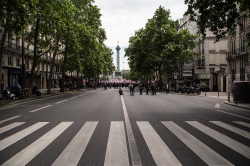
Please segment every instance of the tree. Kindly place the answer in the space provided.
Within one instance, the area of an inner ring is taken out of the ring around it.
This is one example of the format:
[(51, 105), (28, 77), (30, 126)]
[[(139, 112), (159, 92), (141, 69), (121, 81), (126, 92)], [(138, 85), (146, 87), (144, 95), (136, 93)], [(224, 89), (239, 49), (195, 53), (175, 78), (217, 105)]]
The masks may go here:
[[(190, 16), (190, 20), (193, 21), (197, 22), (198, 28), (199, 26), (200, 31), (203, 36), (206, 36), (206, 30), (207, 28), (215, 34), (218, 42), (220, 38), (221, 38), (227, 35), (226, 34), (230, 32), (230, 33), (234, 34), (236, 29), (237, 24), (241, 25), (240, 18), (241, 20), (241, 15), (243, 12), (245, 18), (249, 18), (250, 16), (250, 1), (248, 0), (228, 0), (224, 1), (220, 0), (212, 0), (208, 1), (200, 0), (185, 0), (185, 4), (187, 4), (188, 8), (185, 14)], [(250, 35), (248, 32), (247, 37), (248, 35), (247, 43), (250, 44)]]
[(193, 58), (195, 54), (191, 51), (195, 45), (195, 36), (186, 31), (177, 32), (176, 28), (177, 24), (176, 22), (171, 20), (170, 15), (170, 11), (165, 9), (160, 6), (156, 11), (153, 18), (149, 19), (144, 29), (142, 28), (135, 32), (135, 35), (130, 38), (129, 43), (129, 47), (125, 49), (125, 54), (128, 58), (131, 71), (131, 75), (144, 80), (149, 80), (156, 76), (159, 83), (162, 84), (162, 75), (172, 75), (172, 71), (182, 71), (184, 63), (188, 63)]
[[(22, 0), (1, 0), (0, 3), (1, 8), (0, 13), (0, 19), (1, 25), (3, 28), (3, 32), (1, 37), (0, 56), (0, 62), (2, 62), (3, 58), (3, 57), (7, 35), (10, 40), (14, 34), (19, 35), (21, 34), (19, 33), (23, 33), (23, 29), (29, 24), (30, 18), (29, 13), (30, 15), (30, 11), (34, 10), (34, 6), (38, 3), (34, 0), (28, 0), (30, 1)], [(2, 82), (2, 63), (0, 63), (0, 83)], [(1, 84), (0, 84), (0, 93), (2, 89)]]

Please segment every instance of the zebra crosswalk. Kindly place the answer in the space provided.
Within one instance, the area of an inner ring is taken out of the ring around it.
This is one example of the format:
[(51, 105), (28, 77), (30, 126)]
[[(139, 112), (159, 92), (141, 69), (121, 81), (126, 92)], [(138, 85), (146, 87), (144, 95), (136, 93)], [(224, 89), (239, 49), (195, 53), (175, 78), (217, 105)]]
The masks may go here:
[[(197, 121), (185, 121), (184, 124), (190, 128), (196, 130), (226, 147), (243, 158), (247, 161), (246, 165), (250, 164), (250, 146), (245, 142), (240, 142), (241, 139), (250, 141), (250, 125), (248, 122), (238, 121), (227, 122), (217, 121), (209, 121), (209, 126)], [(212, 149), (205, 141), (200, 139), (186, 128), (174, 121), (160, 121), (157, 125), (162, 125), (167, 132), (171, 132), (185, 147), (189, 149), (206, 165), (238, 165), (230, 157), (226, 156), (216, 149)], [(66, 134), (64, 133), (76, 122), (70, 121), (63, 121), (56, 125), (47, 127), (43, 135), (40, 135), (36, 140), (32, 141), (20, 150), (11, 156), (5, 158), (1, 157), (0, 160), (0, 165), (7, 166), (20, 166), (29, 164), (33, 160), (40, 154), (44, 152), (46, 148), (57, 141), (59, 136)], [(135, 137), (136, 142), (143, 142), (139, 139), (144, 139), (145, 145), (150, 153), (156, 165), (165, 165), (172, 166), (185, 165), (185, 163), (177, 157), (176, 152), (168, 146), (173, 143), (163, 139), (163, 134), (156, 130), (154, 126), (148, 121), (136, 121), (136, 124), (141, 137)], [(56, 166), (67, 165), (78, 165), (88, 146), (88, 145), (99, 125), (102, 125), (97, 121), (87, 121), (75, 133), (71, 140), (64, 146), (62, 151), (55, 157), (50, 165)], [(102, 165), (109, 166), (126, 166), (130, 165), (130, 152), (127, 141), (125, 125), (123, 121), (111, 121), (109, 129), (107, 142), (103, 142), (106, 146), (103, 163)], [(30, 141), (26, 138), (37, 131), (48, 126), (51, 122), (38, 122), (18, 131), (13, 134), (7, 134), (14, 129), (27, 124), (27, 122), (14, 122), (9, 124), (1, 124), (0, 133), (0, 155), (7, 152), (10, 147), (15, 146), (22, 143), (22, 141)], [(225, 130), (241, 138), (236, 140), (225, 134), (218, 131), (218, 128)], [(138, 148), (139, 154), (144, 153), (139, 150)], [(145, 160), (142, 156), (140, 160)], [(210, 126), (216, 126), (214, 128)], [(143, 166), (144, 161), (142, 161)]]

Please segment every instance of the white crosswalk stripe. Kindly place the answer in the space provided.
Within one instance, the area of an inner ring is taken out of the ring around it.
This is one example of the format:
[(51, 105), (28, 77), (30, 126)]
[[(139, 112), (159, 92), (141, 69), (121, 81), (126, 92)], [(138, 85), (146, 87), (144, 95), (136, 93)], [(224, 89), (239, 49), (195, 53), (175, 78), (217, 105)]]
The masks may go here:
[[(231, 121), (236, 124), (239, 124), (237, 128), (221, 121), (209, 121), (216, 130), (201, 123), (196, 121), (186, 121), (184, 124), (189, 127), (187, 131), (176, 122), (172, 121), (161, 121), (156, 125), (162, 125), (166, 127), (165, 130), (171, 133), (182, 142), (184, 146), (191, 150), (197, 156), (207, 165), (234, 165), (233, 161), (227, 158), (206, 144), (191, 134), (190, 129), (198, 129), (197, 132), (203, 132), (203, 133), (224, 145), (225, 145), (246, 158), (250, 159), (250, 147), (231, 138), (219, 132), (219, 128), (222, 128), (237, 134), (240, 138), (249, 139), (249, 132), (244, 130), (240, 129), (240, 125), (245, 129), (250, 127), (248, 123), (240, 121)], [(8, 150), (15, 143), (21, 143), (23, 139), (40, 129), (46, 125), (48, 130), (46, 133), (23, 149), (10, 156), (4, 163), (0, 163), (4, 166), (20, 166), (25, 165), (32, 161), (38, 154), (43, 153), (45, 148), (56, 142), (58, 137), (65, 134), (65, 132), (74, 122), (62, 122), (50, 129), (48, 122), (38, 122), (12, 135), (8, 136), (0, 141), (0, 153), (4, 150)], [(90, 142), (97, 128), (101, 124), (97, 121), (87, 121), (79, 130), (75, 132), (73, 139), (68, 142), (63, 149), (51, 162), (49, 165), (59, 166), (64, 165), (77, 166)], [(176, 166), (184, 164), (182, 159), (180, 161), (168, 146), (173, 142), (167, 142), (163, 140), (162, 133), (157, 132), (151, 124), (147, 121), (136, 121), (136, 123), (142, 136), (145, 141), (144, 145), (148, 147), (148, 152), (150, 152), (156, 165), (172, 165)], [(108, 136), (107, 142), (102, 142), (107, 145), (106, 153), (103, 156), (104, 161), (103, 165), (108, 166), (126, 166), (130, 165), (128, 142), (127, 141), (125, 125), (123, 121), (111, 121)], [(1, 137), (4, 137), (5, 133), (14, 132), (10, 130), (22, 125), (28, 125), (24, 122), (14, 122), (0, 128)], [(136, 142), (141, 142), (137, 136)], [(220, 127), (213, 126), (212, 124), (219, 126)]]
[(228, 161), (221, 156), (210, 148), (204, 144), (196, 138), (174, 123), (173, 122), (169, 122), (163, 121), (162, 123), (173, 133), (184, 143), (198, 156), (205, 162), (209, 165), (234, 165)]
[(221, 127), (233, 132), (246, 138), (250, 139), (250, 132), (245, 131), (240, 129), (233, 126), (231, 126), (225, 123), (218, 121), (211, 121), (211, 123), (215, 124)]
[(39, 122), (35, 124), (15, 134), (0, 141), (0, 151), (4, 149), (9, 146), (25, 137), (35, 131), (47, 124), (49, 122)]
[(250, 124), (245, 122), (237, 121), (233, 121), (233, 122), (241, 125), (246, 127), (250, 128)]
[(77, 165), (77, 164), (81, 157), (83, 153), (86, 148), (89, 141), (98, 123), (99, 122), (87, 122), (80, 130), (77, 134), (65, 149), (61, 154), (56, 160), (53, 164), (53, 166), (70, 165)]
[(157, 165), (162, 165), (175, 166), (182, 165), (164, 142), (153, 128), (149, 123), (150, 122), (142, 121), (141, 122), (137, 122), (137, 124), (140, 130), (153, 157)]
[(111, 122), (111, 123), (108, 142), (106, 153), (104, 166), (105, 165), (106, 166), (129, 166), (129, 162), (127, 146), (125, 131), (124, 126), (124, 122), (120, 121), (114, 122), (115, 121)]
[(44, 149), (53, 141), (65, 130), (74, 122), (62, 122), (57, 126), (41, 137), (30, 145), (14, 156), (3, 164), (2, 166), (23, 166), (27, 164), (30, 161), (38, 154)]
[(237, 152), (249, 159), (250, 159), (250, 148), (247, 146), (230, 138), (229, 137), (222, 134), (200, 123), (195, 121), (188, 121), (187, 123), (201, 131), (206, 134), (213, 138)]
[(0, 124), (1, 124), (8, 121), (21, 117), (21, 115), (17, 115), (19, 116), (15, 116), (1, 121), (0, 120)]
[(4, 127), (0, 128), (0, 134), (1, 134), (12, 129), (21, 125), (25, 123), (26, 122), (17, 122), (13, 123)]

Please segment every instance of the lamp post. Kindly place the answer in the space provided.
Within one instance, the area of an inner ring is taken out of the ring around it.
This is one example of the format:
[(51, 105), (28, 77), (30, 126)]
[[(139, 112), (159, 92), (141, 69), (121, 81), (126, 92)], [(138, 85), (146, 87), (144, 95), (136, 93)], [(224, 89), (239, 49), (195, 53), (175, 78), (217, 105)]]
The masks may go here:
[(123, 62), (123, 81), (124, 79), (124, 63), (126, 62)]

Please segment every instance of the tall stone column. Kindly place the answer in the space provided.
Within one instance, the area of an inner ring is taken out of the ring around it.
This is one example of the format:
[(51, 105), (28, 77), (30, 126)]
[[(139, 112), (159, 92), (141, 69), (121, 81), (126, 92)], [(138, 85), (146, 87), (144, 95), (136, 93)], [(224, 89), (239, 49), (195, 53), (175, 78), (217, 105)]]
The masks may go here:
[(119, 72), (120, 72), (120, 55), (119, 54), (120, 48), (118, 44), (116, 48), (117, 52), (117, 64), (116, 71)]

